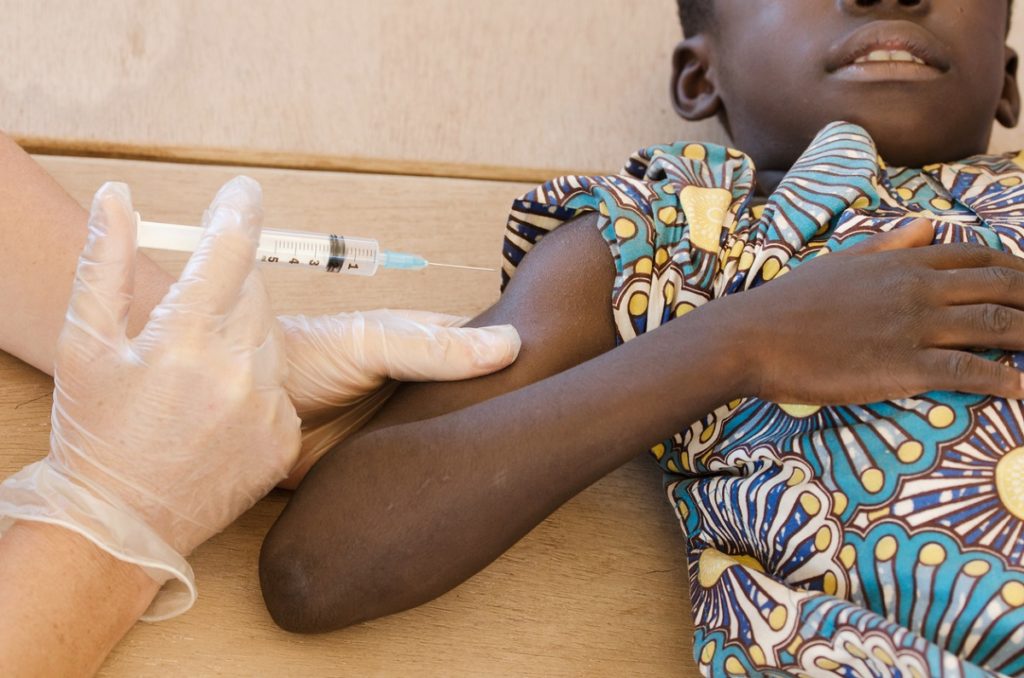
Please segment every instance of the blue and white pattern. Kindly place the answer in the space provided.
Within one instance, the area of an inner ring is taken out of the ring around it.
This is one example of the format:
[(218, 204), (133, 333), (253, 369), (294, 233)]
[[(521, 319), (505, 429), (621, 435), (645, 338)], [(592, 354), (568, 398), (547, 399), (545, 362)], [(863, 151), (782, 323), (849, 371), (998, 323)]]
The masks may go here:
[[(686, 534), (698, 664), (705, 675), (922, 676), (1024, 675), (1024, 403), (997, 398), (932, 392), (917, 398), (861, 406), (817, 407), (746, 399), (730, 402), (651, 450), (665, 472), (667, 493)], [(864, 129), (837, 122), (822, 131), (765, 204), (754, 204), (755, 168), (744, 154), (715, 145), (685, 143), (647, 148), (634, 155), (620, 176), (564, 177), (544, 184), (515, 202), (504, 245), (506, 283), (530, 248), (552, 229), (586, 211), (598, 212), (598, 226), (614, 257), (617, 272), (612, 301), (619, 342), (626, 342), (714, 299), (765, 284), (814, 257), (836, 251), (922, 216), (936, 221), (936, 242), (977, 242), (1024, 257), (1024, 170), (1021, 156), (987, 156), (915, 170), (886, 167)], [(1024, 355), (991, 351), (984, 356), (1024, 368)]]

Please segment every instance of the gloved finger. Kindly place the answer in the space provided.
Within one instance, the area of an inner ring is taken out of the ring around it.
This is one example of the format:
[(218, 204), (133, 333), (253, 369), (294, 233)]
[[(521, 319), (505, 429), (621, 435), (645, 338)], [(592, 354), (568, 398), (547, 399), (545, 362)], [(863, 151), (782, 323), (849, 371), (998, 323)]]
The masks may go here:
[(521, 341), (517, 331), (510, 324), (480, 328), (447, 328), (430, 326), (392, 318), (372, 331), (368, 328), (364, 336), (362, 351), (366, 361), (366, 366), (371, 372), (394, 379), (412, 381), (443, 381), (464, 379), (491, 373), (506, 366), (515, 360), (521, 347)]
[(404, 310), (379, 309), (363, 313), (385, 322), (389, 318), (395, 318), (423, 324), (444, 327), (460, 327), (466, 324), (470, 319), (469, 317), (419, 310)]
[(191, 256), (177, 283), (172, 286), (155, 313), (168, 316), (164, 319), (170, 323), (220, 318), (230, 310), (237, 299), (244, 281), (255, 266), (256, 252), (262, 219), (261, 201), (262, 196), (259, 184), (251, 178), (239, 176), (222, 187), (204, 216), (204, 232), (196, 250)]
[(87, 240), (79, 260), (67, 314), (67, 322), (108, 346), (121, 341), (125, 338), (128, 310), (132, 299), (136, 250), (136, 232), (129, 188), (123, 183), (107, 182), (94, 195), (89, 219)]
[(220, 331), (234, 346), (254, 348), (260, 346), (266, 341), (272, 325), (276, 321), (270, 310), (270, 300), (261, 271), (254, 268), (247, 277), (236, 302), (229, 311)]
[(285, 481), (281, 482), (278, 486), (284, 489), (295, 489), (309, 470), (326, 452), (364, 426), (392, 396), (398, 384), (392, 383), (368, 395), (348, 408), (339, 416), (309, 424), (303, 422), (301, 451), (299, 458)]

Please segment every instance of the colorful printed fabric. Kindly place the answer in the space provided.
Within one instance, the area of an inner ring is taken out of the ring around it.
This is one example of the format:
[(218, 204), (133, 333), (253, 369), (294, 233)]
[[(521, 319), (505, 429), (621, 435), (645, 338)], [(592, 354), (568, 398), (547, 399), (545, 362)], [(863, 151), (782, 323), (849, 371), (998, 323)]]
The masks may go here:
[[(744, 399), (729, 403), (653, 449), (686, 538), (698, 664), (705, 675), (938, 676), (1024, 675), (1024, 402), (952, 393), (930, 393), (922, 397), (863, 406), (815, 407)], [(763, 206), (753, 206), (754, 167), (744, 154), (708, 143), (653, 146), (633, 156), (621, 176), (564, 177), (545, 184), (515, 202), (504, 245), (506, 283), (525, 254), (550, 230), (585, 211), (598, 211), (600, 230), (613, 255), (617, 272), (612, 300), (619, 341), (627, 341), (717, 298), (764, 284), (817, 255), (840, 249), (923, 216), (937, 221), (937, 242), (974, 241), (1024, 257), (1024, 174), (1020, 156), (980, 156), (958, 163), (907, 171), (885, 167), (865, 130), (840, 122), (824, 129)], [(985, 356), (1024, 368), (1024, 354), (992, 352)]]

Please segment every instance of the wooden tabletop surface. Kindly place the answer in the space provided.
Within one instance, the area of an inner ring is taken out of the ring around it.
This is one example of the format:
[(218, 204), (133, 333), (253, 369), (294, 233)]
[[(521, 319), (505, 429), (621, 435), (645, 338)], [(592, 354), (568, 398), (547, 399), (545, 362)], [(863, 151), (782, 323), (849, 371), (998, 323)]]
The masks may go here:
[[(437, 601), (410, 612), (318, 637), (288, 634), (275, 627), (262, 603), (257, 578), (257, 553), (263, 536), (287, 500), (287, 493), (275, 492), (223, 533), (199, 549), (192, 559), (201, 596), (195, 609), (180, 618), (160, 624), (139, 624), (119, 645), (100, 674), (104, 676), (405, 676), (693, 676), (692, 643), (683, 541), (652, 461), (638, 459), (575, 498), (486, 570)], [(496, 265), (507, 204), (527, 185), (471, 180), (247, 169), (264, 186), (267, 227), (354, 228), (396, 246), (432, 254), (443, 249), (459, 260)], [(497, 276), (455, 271), (412, 273), (384, 272), (371, 281), (325, 276), (305, 271), (267, 270), (277, 311), (323, 312), (388, 305), (474, 314), (497, 298)], [(84, 205), (104, 179), (128, 180), (140, 212), (155, 219), (195, 221), (221, 182), (243, 170), (236, 168), (73, 158), (43, 157), (40, 162)], [(52, 379), (0, 352), (0, 478), (43, 456), (47, 451)], [(159, 261), (176, 272), (183, 257), (164, 254)], [(431, 233), (451, 233), (442, 246)]]

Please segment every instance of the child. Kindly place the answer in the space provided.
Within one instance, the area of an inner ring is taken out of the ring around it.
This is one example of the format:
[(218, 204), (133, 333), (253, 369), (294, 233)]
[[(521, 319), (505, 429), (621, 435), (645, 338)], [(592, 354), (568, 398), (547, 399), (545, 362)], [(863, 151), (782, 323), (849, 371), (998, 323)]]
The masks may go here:
[[(757, 675), (775, 670), (812, 675), (943, 675), (1024, 674), (1024, 410), (1018, 393), (1003, 387), (997, 397), (941, 392), (859, 406), (816, 406), (775, 403), (868, 402), (923, 390), (910, 380), (910, 362), (922, 359), (1019, 380), (1024, 354), (952, 350), (981, 345), (1019, 352), (1021, 339), (990, 341), (931, 319), (972, 320), (980, 333), (1024, 328), (1021, 264), (996, 250), (1020, 256), (1024, 238), (1024, 169), (1015, 158), (983, 156), (994, 119), (1013, 127), (1019, 113), (1015, 54), (1004, 45), (1009, 3), (968, 0), (782, 0), (680, 0), (688, 37), (676, 50), (674, 99), (678, 111), (690, 120), (719, 115), (742, 152), (696, 143), (649, 147), (633, 156), (622, 175), (601, 178), (567, 177), (549, 182), (515, 202), (505, 245), (507, 294), (480, 322), (511, 319), (524, 336), (523, 364), (477, 383), (405, 387), (379, 415), (371, 431), (333, 451), (313, 471), (265, 543), (261, 574), (268, 605), (279, 621), (302, 631), (332, 627), (419, 603), (471, 575), (569, 497), (648, 443), (666, 473), (667, 492), (687, 536), (698, 664), (705, 675)], [(851, 286), (844, 250), (857, 241), (905, 226), (918, 234), (922, 217), (934, 222), (934, 241), (981, 243), (955, 261), (935, 247), (924, 266), (908, 264), (904, 274)], [(888, 353), (889, 331), (865, 332), (854, 313), (875, 314), (931, 350), (915, 356)], [(828, 361), (847, 366), (867, 355), (892, 367), (891, 382), (836, 380)], [(846, 284), (832, 312), (807, 316), (793, 310), (806, 295), (830, 295), (840, 280)], [(998, 289), (1011, 308), (988, 307), (979, 294)], [(822, 345), (823, 331), (846, 326), (846, 339)], [(802, 360), (783, 357), (776, 347), (802, 343)], [(892, 300), (909, 287), (922, 305)]]

